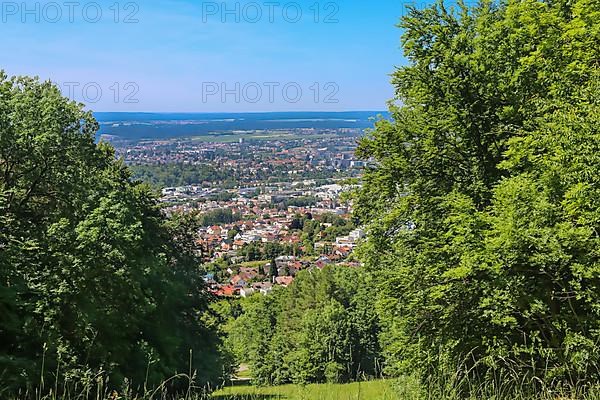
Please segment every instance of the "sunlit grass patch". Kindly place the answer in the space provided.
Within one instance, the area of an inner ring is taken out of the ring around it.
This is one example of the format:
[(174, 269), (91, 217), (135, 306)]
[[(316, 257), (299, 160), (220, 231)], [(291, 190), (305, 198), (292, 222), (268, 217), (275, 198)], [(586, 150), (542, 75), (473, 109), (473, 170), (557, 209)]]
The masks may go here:
[(213, 394), (212, 398), (215, 400), (264, 400), (277, 399), (300, 400), (367, 400), (371, 399), (384, 400), (400, 400), (394, 386), (394, 381), (379, 380), (377, 381), (361, 382), (346, 384), (322, 384), (300, 385), (287, 385), (275, 387), (255, 387), (249, 386), (227, 387)]

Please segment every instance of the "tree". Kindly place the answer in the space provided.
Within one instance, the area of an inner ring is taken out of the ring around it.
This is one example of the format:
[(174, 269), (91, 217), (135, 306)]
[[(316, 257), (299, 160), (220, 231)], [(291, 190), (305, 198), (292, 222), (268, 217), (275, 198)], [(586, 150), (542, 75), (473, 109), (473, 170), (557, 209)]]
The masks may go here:
[(300, 230), (303, 228), (304, 220), (299, 214), (296, 214), (294, 218), (291, 222), (289, 228), (291, 230)]
[(255, 296), (241, 300), (243, 312), (231, 325), (227, 341), (240, 362), (249, 364), (256, 382), (260, 384), (270, 384), (330, 382), (345, 382), (377, 376), (380, 350), (377, 339), (379, 328), (367, 281), (367, 275), (358, 270), (339, 267), (327, 267), (323, 270), (301, 271), (291, 286), (284, 289), (275, 289), (267, 296)]
[(271, 282), (274, 283), (279, 274), (278, 275), (278, 270), (276, 260), (273, 258), (270, 263), (269, 270), (269, 277)]
[(199, 384), (219, 380), (223, 364), (215, 332), (201, 323), (201, 314), (207, 311), (209, 298), (199, 274), (189, 231), (181, 221), (167, 221), (161, 213), (152, 190), (144, 184), (133, 182), (126, 166), (115, 158), (113, 149), (105, 143), (94, 143), (98, 126), (91, 113), (83, 110), (83, 106), (65, 99), (54, 85), (29, 78), (9, 78), (0, 72), (0, 219), (3, 223), (0, 228), (0, 338), (0, 374), (13, 380), (8, 390), (31, 389), (43, 374), (42, 387), (35, 388), (43, 393), (49, 389), (43, 382), (54, 382), (53, 371), (60, 370), (61, 376), (73, 384), (98, 375), (118, 387), (127, 378), (137, 390), (144, 382), (155, 384), (179, 371), (189, 371), (190, 349)]
[(233, 241), (236, 236), (241, 232), (240, 228), (236, 225), (234, 225), (228, 232), (227, 234), (228, 240)]
[(600, 141), (597, 132), (599, 4), (583, 0), (572, 2), (507, 1), (499, 3), (485, 2), (470, 8), (459, 3), (457, 9), (448, 10), (441, 2), (422, 10), (412, 8), (401, 23), (405, 53), (410, 64), (395, 71), (393, 81), (400, 104), (389, 105), (393, 120), (380, 120), (373, 131), (359, 144), (359, 155), (371, 161), (356, 197), (356, 216), (368, 227), (369, 235), (360, 256), (379, 281), (377, 306), (383, 327), (381, 342), (386, 356), (388, 373), (413, 372), (416, 364), (424, 376), (461, 364), (477, 378), (500, 373), (539, 378), (546, 383), (589, 381), (596, 379), (597, 308), (600, 298), (591, 292), (597, 287), (597, 209), (594, 197), (599, 165), (594, 158)]
[(245, 257), (246, 262), (247, 261), (254, 261), (261, 260), (262, 258), (261, 246), (260, 243), (256, 242), (251, 242), (244, 245), (242, 251)]

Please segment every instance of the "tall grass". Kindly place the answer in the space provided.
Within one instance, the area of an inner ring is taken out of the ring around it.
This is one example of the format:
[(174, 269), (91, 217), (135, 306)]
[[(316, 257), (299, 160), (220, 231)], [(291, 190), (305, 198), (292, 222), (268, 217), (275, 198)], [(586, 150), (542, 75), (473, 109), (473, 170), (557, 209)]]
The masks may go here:
[[(179, 373), (165, 380), (156, 387), (151, 388), (147, 381), (149, 375), (146, 371), (146, 382), (137, 388), (133, 388), (130, 381), (126, 379), (117, 387), (110, 382), (110, 378), (104, 370), (94, 372), (90, 369), (81, 372), (75, 376), (71, 373), (67, 375), (61, 371), (61, 365), (59, 356), (56, 369), (53, 373), (54, 381), (50, 383), (46, 382), (46, 347), (44, 346), (39, 382), (33, 389), (21, 389), (15, 393), (0, 383), (0, 400), (9, 400), (202, 400), (211, 399), (211, 393), (215, 390), (209, 386), (198, 386), (195, 372), (192, 366), (192, 354), (191, 349), (188, 373)], [(183, 389), (173, 390), (174, 386)]]
[[(458, 366), (451, 368), (447, 366), (426, 375), (424, 380), (414, 376), (398, 378), (395, 384), (397, 390), (398, 398), (404, 400), (473, 400), (477, 399), (494, 400), (600, 400), (600, 382), (595, 386), (580, 382), (570, 384), (563, 381), (555, 382), (548, 382), (531, 373), (523, 372), (528, 370), (506, 362), (502, 368), (481, 368), (481, 361), (469, 364), (463, 360)], [(541, 376), (549, 376), (547, 371)]]
[[(75, 384), (71, 387), (66, 383), (58, 384), (54, 382), (52, 388), (44, 395), (39, 387), (32, 393), (24, 392), (5, 398), (9, 400), (271, 400), (276, 399), (301, 400), (477, 400), (600, 400), (600, 391), (593, 389), (582, 391), (572, 388), (555, 389), (541, 388), (532, 391), (529, 382), (521, 383), (509, 380), (498, 382), (493, 381), (476, 383), (472, 381), (457, 382), (451, 378), (436, 377), (423, 384), (417, 377), (408, 376), (387, 380), (341, 384), (288, 385), (275, 387), (229, 386), (216, 391), (206, 388), (197, 387), (193, 383), (193, 377), (186, 374), (179, 374), (167, 380), (152, 390), (136, 393), (126, 384), (119, 390), (112, 389), (108, 381), (101, 379), (82, 385)], [(188, 382), (188, 389), (175, 393), (166, 390), (174, 379)]]
[(54, 382), (45, 382), (45, 351), (39, 381), (34, 389), (20, 391), (11, 394), (0, 382), (0, 399), (15, 400), (266, 400), (277, 399), (302, 400), (480, 400), (600, 400), (600, 381), (598, 386), (564, 384), (560, 385), (548, 384), (534, 376), (523, 375), (520, 368), (503, 368), (496, 371), (488, 369), (484, 377), (477, 375), (477, 363), (469, 368), (465, 362), (459, 365), (430, 373), (424, 381), (415, 375), (386, 380), (365, 381), (346, 384), (287, 385), (275, 387), (232, 386), (217, 388), (197, 385), (191, 354), (188, 372), (175, 375), (151, 389), (147, 382), (135, 389), (126, 379), (117, 390), (104, 371), (93, 372), (88, 370), (75, 378), (60, 372), (60, 361), (53, 372)]

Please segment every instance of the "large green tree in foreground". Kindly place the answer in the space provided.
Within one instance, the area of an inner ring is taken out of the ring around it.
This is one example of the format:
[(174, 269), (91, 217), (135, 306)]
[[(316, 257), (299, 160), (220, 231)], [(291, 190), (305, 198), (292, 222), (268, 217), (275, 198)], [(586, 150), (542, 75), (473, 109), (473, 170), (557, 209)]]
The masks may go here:
[(398, 101), (391, 104), (392, 121), (380, 121), (360, 145), (359, 154), (371, 161), (357, 197), (357, 216), (368, 225), (370, 236), (361, 253), (372, 272), (380, 278), (377, 306), (383, 328), (381, 340), (390, 374), (418, 369), (426, 374), (460, 365), (476, 376), (509, 374), (572, 383), (598, 379), (600, 350), (600, 202), (600, 90), (598, 69), (600, 65), (600, 2), (587, 0), (563, 1), (513, 0), (448, 10), (440, 3), (422, 10), (413, 9), (402, 19), (403, 45), (410, 65), (398, 69), (393, 76)]
[(56, 382), (104, 379), (111, 377), (111, 385), (120, 385), (126, 377), (136, 386), (150, 385), (179, 372), (196, 371), (199, 383), (217, 380), (223, 370), (216, 334), (200, 322), (208, 300), (183, 225), (165, 220), (158, 210), (155, 198), (147, 186), (131, 181), (128, 169), (115, 156), (109, 145), (94, 143), (98, 126), (90, 113), (64, 98), (54, 85), (27, 78), (8, 78), (0, 71), (0, 383), (0, 390), (35, 388), (45, 390)]

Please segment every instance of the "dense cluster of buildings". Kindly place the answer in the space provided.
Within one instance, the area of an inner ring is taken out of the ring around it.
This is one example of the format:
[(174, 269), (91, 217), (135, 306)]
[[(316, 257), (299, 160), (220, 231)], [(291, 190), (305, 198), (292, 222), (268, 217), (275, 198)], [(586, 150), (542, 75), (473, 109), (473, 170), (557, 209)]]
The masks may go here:
[[(293, 228), (294, 221), (300, 215), (310, 215), (318, 221), (320, 213), (327, 213), (331, 210), (300, 207), (290, 207), (284, 210), (275, 209), (264, 205), (247, 206), (238, 204), (230, 208), (241, 218), (234, 222), (203, 227), (198, 231), (197, 247), (207, 263), (225, 259), (231, 264), (219, 279), (213, 274), (207, 276), (207, 281), (214, 293), (223, 296), (243, 296), (258, 292), (266, 294), (275, 286), (288, 286), (299, 271), (314, 268), (323, 268), (328, 265), (339, 264), (354, 266), (359, 265), (349, 260), (352, 251), (364, 236), (363, 229), (355, 229), (345, 235), (327, 240), (318, 234), (315, 241), (303, 241), (303, 230)], [(253, 245), (263, 246), (270, 243), (285, 247), (290, 252), (273, 259), (264, 259), (260, 261), (246, 262), (243, 251), (246, 246)], [(330, 227), (332, 223), (318, 222), (323, 230)], [(340, 215), (343, 219), (349, 216), (345, 213)]]
[[(320, 216), (332, 215), (343, 223), (349, 219), (350, 205), (341, 197), (353, 187), (346, 182), (347, 178), (359, 175), (365, 163), (355, 159), (356, 137), (349, 132), (310, 136), (305, 131), (302, 138), (280, 139), (275, 134), (266, 140), (246, 140), (213, 142), (179, 139), (156, 141), (143, 141), (118, 149), (126, 162), (135, 165), (159, 165), (163, 164), (208, 165), (228, 172), (236, 183), (228, 187), (211, 182), (196, 182), (186, 185), (162, 188), (162, 199), (165, 213), (194, 212), (200, 215), (223, 215), (222, 211), (226, 211), (227, 220), (210, 221), (197, 232), (197, 251), (206, 265), (219, 265), (220, 269), (206, 273), (205, 279), (212, 292), (220, 296), (247, 296), (258, 293), (265, 295), (278, 286), (288, 287), (300, 271), (332, 265), (358, 266), (351, 256), (353, 250), (366, 234), (349, 224), (341, 230), (332, 228), (331, 219)], [(307, 217), (318, 225), (317, 233), (309, 238), (301, 227), (295, 226), (299, 217)], [(279, 247), (275, 258), (262, 253), (249, 260), (248, 247), (261, 249), (271, 244)]]

